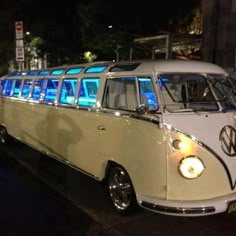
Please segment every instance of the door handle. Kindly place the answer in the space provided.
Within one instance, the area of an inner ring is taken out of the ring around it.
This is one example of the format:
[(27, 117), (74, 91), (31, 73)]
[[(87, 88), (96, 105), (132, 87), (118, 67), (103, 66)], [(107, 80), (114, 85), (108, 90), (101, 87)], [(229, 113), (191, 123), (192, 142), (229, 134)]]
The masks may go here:
[(100, 125), (96, 128), (101, 131), (105, 131), (106, 129), (104, 126)]

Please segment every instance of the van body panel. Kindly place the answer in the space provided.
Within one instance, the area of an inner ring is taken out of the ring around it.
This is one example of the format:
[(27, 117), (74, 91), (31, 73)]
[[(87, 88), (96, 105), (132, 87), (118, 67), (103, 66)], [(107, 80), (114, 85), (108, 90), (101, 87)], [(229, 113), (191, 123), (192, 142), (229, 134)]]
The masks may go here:
[[(223, 128), (228, 125), (235, 127), (236, 125), (235, 111), (225, 113), (221, 112), (214, 113), (184, 114), (184, 120), (182, 114), (175, 115), (169, 114), (164, 115), (164, 120), (167, 124), (171, 124), (173, 129), (178, 127), (178, 132), (170, 132), (170, 137), (168, 140), (178, 139), (181, 137), (187, 139), (191, 142), (192, 149), (181, 155), (185, 156), (194, 155), (200, 157), (203, 161), (207, 170), (196, 180), (184, 180), (180, 175), (176, 174), (179, 178), (173, 177), (173, 173), (171, 169), (168, 175), (172, 180), (174, 184), (167, 183), (172, 186), (174, 195), (178, 192), (174, 186), (178, 186), (181, 181), (186, 182), (185, 188), (186, 192), (184, 196), (186, 199), (208, 199), (214, 196), (223, 196), (235, 192), (235, 187), (236, 175), (235, 171), (236, 167), (236, 158), (229, 156), (224, 153), (220, 139), (220, 135)], [(202, 184), (197, 183), (198, 188), (194, 188), (195, 185), (193, 181), (202, 182)], [(170, 156), (176, 153), (171, 150), (169, 150)], [(191, 135), (197, 142), (191, 141)], [(179, 191), (179, 198), (183, 197)], [(185, 118), (189, 122), (184, 122)], [(169, 197), (173, 197), (172, 193)], [(189, 185), (190, 189), (187, 188)]]
[[(121, 113), (118, 116), (110, 113), (100, 113), (98, 118), (99, 122), (107, 129), (104, 131), (100, 131), (98, 136), (97, 145), (99, 158), (103, 157), (106, 160), (111, 160), (123, 166), (128, 172), (136, 191), (139, 192), (160, 198), (166, 198), (166, 153), (164, 129), (161, 129), (157, 124), (136, 118), (133, 118)], [(158, 171), (156, 170), (158, 165)]]
[[(232, 80), (222, 68), (213, 64), (199, 61), (161, 60), (159, 61), (99, 62), (78, 65), (74, 65), (48, 69), (46, 75), (42, 71), (30, 72), (16, 72), (0, 78), (0, 132), (4, 126), (10, 135), (27, 144), (101, 181), (107, 177), (108, 163), (114, 163), (126, 171), (132, 184), (126, 186), (133, 187), (139, 205), (152, 211), (166, 214), (188, 216), (197, 216), (236, 211), (236, 81)], [(52, 72), (61, 71), (58, 75)]]

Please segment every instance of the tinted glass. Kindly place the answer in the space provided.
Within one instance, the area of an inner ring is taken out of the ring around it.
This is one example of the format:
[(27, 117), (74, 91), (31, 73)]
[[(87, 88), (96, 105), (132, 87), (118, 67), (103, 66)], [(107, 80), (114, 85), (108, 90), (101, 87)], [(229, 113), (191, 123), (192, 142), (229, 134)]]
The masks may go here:
[(78, 105), (81, 106), (86, 106), (90, 107), (95, 106), (96, 102), (96, 98), (98, 89), (100, 84), (100, 79), (98, 78), (85, 78), (81, 80), (81, 82), (79, 92)]
[(44, 80), (42, 79), (37, 79), (34, 81), (34, 85), (32, 95), (32, 99), (37, 101), (38, 100), (40, 99), (41, 91), (42, 93), (43, 84)]
[(48, 79), (47, 81), (47, 85), (45, 91), (45, 95), (44, 100), (45, 102), (49, 102), (50, 103), (55, 101), (56, 99), (57, 92), (58, 88), (59, 80), (57, 79)]
[(7, 79), (4, 85), (3, 94), (5, 96), (10, 96), (13, 83), (13, 80), (11, 80)]
[(107, 81), (106, 88), (105, 99), (103, 105), (104, 106), (108, 108), (118, 109), (125, 110), (130, 110), (135, 111), (138, 106), (138, 94), (136, 82), (136, 77), (126, 77), (124, 78), (120, 78), (110, 79)]
[(12, 92), (12, 96), (14, 97), (18, 97), (20, 92), (20, 90), (21, 80), (19, 79), (15, 80), (13, 80)]
[(76, 89), (77, 79), (67, 78), (69, 79), (64, 79), (62, 83), (61, 91), (60, 95), (59, 102), (65, 104), (73, 104), (75, 96)]
[(27, 99), (29, 96), (32, 85), (32, 80), (31, 79), (28, 79), (24, 80), (24, 82), (22, 90), (22, 97)]
[(0, 79), (0, 97), (3, 93), (4, 87), (5, 82), (6, 81), (2, 79), (1, 81)]
[(153, 84), (151, 78), (147, 77), (144, 77), (140, 78), (139, 76), (138, 81), (139, 85), (140, 99), (140, 103), (147, 103), (149, 108), (149, 110), (156, 110), (158, 108), (157, 99), (154, 90)]

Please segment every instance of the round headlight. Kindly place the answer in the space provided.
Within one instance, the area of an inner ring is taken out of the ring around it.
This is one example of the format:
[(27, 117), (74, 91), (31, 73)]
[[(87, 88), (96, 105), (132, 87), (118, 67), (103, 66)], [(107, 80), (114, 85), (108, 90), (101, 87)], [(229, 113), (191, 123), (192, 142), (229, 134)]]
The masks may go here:
[(194, 179), (200, 176), (204, 170), (205, 167), (204, 166), (203, 162), (198, 157), (194, 156), (190, 156), (181, 160), (179, 164), (179, 170), (183, 177), (187, 178), (188, 179)]

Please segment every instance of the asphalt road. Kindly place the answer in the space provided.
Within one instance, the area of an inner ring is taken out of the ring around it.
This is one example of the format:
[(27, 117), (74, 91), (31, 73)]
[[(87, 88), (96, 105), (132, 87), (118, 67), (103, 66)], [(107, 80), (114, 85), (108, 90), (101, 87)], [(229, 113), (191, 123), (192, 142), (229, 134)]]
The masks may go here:
[(0, 235), (63, 235), (135, 235), (151, 235), (149, 236), (161, 235), (235, 235), (236, 227), (236, 215), (218, 214), (218, 215), (199, 217), (176, 217), (157, 214), (141, 209), (134, 215), (126, 217), (116, 214), (111, 207), (103, 191), (101, 184), (90, 178), (22, 144), (14, 142), (9, 146), (0, 148)]
[(6, 153), (4, 151), (0, 151), (0, 223), (0, 235), (5, 236), (15, 236), (42, 235), (46, 236), (61, 235), (108, 235), (99, 223), (97, 223), (85, 213), (77, 208), (73, 203), (57, 192), (53, 190), (36, 176), (20, 165)]

